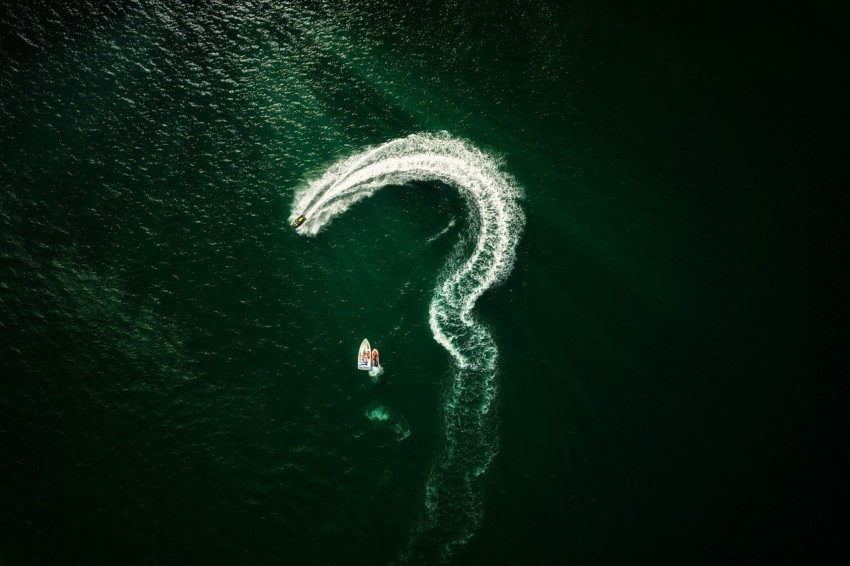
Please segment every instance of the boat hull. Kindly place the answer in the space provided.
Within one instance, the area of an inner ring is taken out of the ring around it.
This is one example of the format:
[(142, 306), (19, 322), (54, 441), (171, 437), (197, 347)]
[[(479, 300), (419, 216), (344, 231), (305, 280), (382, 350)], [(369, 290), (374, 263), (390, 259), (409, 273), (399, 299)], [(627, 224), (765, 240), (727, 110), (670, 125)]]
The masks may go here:
[(357, 369), (367, 371), (373, 368), (372, 364), (371, 347), (367, 339), (364, 339), (361, 343), (358, 353), (357, 360)]

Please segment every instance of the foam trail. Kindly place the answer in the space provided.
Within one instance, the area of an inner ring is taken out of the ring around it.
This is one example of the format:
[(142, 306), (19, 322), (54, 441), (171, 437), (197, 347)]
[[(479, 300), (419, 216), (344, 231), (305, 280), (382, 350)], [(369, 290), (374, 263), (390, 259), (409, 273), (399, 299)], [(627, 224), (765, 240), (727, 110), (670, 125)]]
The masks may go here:
[[(513, 268), (516, 247), (525, 220), (518, 201), (522, 193), (511, 177), (501, 170), (496, 160), (468, 143), (444, 133), (423, 133), (393, 140), (361, 152), (330, 166), (323, 175), (296, 192), (289, 222), (303, 214), (307, 218), (297, 230), (301, 235), (314, 236), (350, 207), (386, 185), (399, 185), (415, 181), (438, 181), (457, 189), (466, 201), (470, 216), (467, 246), (458, 245), (436, 287), (429, 309), (429, 324), (434, 337), (453, 357), (451, 378), (443, 397), (444, 438), (442, 446), (432, 465), (425, 491), (425, 512), (413, 531), (410, 544), (403, 558), (407, 560), (430, 562), (448, 559), (455, 547), (470, 540), (480, 524), (484, 508), (481, 481), (499, 446), (493, 407), (497, 395), (496, 374), (497, 348), (490, 334), (473, 316), (472, 310), (477, 299), (488, 289), (503, 280)], [(462, 252), (469, 247), (471, 251), (468, 256)]]
[(437, 234), (427, 239), (427, 243), (432, 243), (447, 233), (450, 229), (456, 225), (456, 222), (454, 218), (452, 218), (447, 226)]

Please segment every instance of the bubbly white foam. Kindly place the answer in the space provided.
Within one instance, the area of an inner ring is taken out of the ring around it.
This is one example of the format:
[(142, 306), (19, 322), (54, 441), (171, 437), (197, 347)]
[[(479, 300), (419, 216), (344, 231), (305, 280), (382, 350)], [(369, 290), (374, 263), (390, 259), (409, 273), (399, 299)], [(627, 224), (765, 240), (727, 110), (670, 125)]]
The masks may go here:
[(453, 217), (449, 222), (447, 226), (437, 234), (428, 238), (426, 242), (430, 244), (432, 243), (447, 233), (452, 228), (456, 225), (456, 221)]
[(518, 203), (522, 193), (512, 178), (502, 170), (494, 158), (466, 142), (444, 133), (423, 133), (393, 140), (353, 155), (330, 166), (322, 176), (308, 183), (296, 193), (289, 222), (303, 215), (307, 218), (297, 230), (301, 235), (314, 236), (350, 207), (386, 185), (399, 185), (416, 181), (438, 181), (457, 189), (464, 198), (471, 216), (467, 234), (472, 252), (463, 258), (459, 251), (449, 258), (445, 271), (435, 290), (429, 309), (429, 324), (434, 337), (451, 355), (455, 363), (443, 399), (444, 443), (433, 464), (425, 490), (425, 513), (413, 533), (408, 555), (429, 552), (428, 546), (438, 548), (443, 558), (455, 546), (468, 540), (479, 526), (483, 510), (480, 488), (476, 481), (487, 469), (497, 450), (498, 438), (492, 409), (497, 393), (495, 377), (497, 348), (489, 332), (475, 320), (472, 310), (476, 301), (485, 291), (505, 278), (513, 267), (516, 246), (524, 223), (524, 215)]
[(368, 374), (374, 383), (377, 383), (380, 379), (384, 372), (383, 366), (379, 366), (377, 367), (372, 367), (368, 372)]

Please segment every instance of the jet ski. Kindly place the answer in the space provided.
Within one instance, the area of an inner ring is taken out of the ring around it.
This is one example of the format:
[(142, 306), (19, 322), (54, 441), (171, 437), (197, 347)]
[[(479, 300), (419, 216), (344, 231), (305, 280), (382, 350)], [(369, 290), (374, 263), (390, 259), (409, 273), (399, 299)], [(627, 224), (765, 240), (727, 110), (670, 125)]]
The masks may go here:
[(379, 353), (377, 349), (372, 349), (371, 356), (372, 364), (373, 368), (381, 367), (380, 366), (379, 357)]
[(306, 219), (306, 218), (302, 213), (297, 219), (292, 222), (292, 226), (297, 229)]

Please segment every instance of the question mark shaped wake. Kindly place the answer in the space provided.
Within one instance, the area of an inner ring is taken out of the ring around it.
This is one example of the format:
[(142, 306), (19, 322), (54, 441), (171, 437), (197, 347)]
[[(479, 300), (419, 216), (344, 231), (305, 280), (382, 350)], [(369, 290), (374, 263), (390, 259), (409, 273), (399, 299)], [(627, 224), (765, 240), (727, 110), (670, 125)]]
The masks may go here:
[[(434, 337), (452, 356), (451, 381), (443, 396), (444, 443), (432, 466), (425, 488), (425, 513), (414, 529), (408, 551), (408, 558), (436, 548), (442, 559), (447, 558), (455, 547), (468, 541), (479, 527), (483, 514), (482, 477), (499, 448), (496, 423), (492, 408), (497, 395), (496, 372), (497, 348), (489, 332), (477, 322), (471, 312), (477, 299), (488, 289), (504, 280), (513, 268), (516, 247), (524, 224), (524, 215), (518, 203), (522, 193), (512, 178), (500, 169), (498, 161), (466, 142), (442, 132), (414, 134), (370, 148), (330, 166), (322, 176), (297, 191), (289, 221), (298, 224), (297, 233), (307, 236), (315, 235), (353, 205), (385, 186), (420, 181), (437, 181), (457, 189), (463, 197), (470, 215), (466, 248), (459, 244), (449, 259), (429, 306), (429, 324)], [(462, 249), (473, 250), (467, 257)]]

